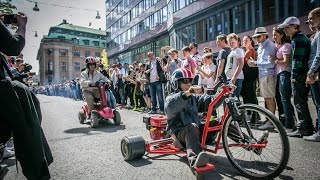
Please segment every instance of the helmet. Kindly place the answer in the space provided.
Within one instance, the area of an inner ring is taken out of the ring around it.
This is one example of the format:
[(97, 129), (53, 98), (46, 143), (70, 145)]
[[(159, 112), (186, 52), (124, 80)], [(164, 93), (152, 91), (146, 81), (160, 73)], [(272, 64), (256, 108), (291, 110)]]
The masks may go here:
[(95, 57), (86, 57), (85, 62), (86, 64), (86, 68), (89, 68), (89, 64), (93, 63), (97, 65), (97, 61)]
[(175, 90), (179, 90), (177, 89), (181, 86), (179, 86), (179, 80), (184, 79), (193, 79), (193, 75), (191, 71), (189, 69), (185, 68), (181, 68), (177, 69), (173, 72), (171, 76), (171, 81), (170, 79), (172, 87)]
[(85, 62), (86, 64), (91, 63), (97, 63), (97, 61), (95, 57), (86, 57)]

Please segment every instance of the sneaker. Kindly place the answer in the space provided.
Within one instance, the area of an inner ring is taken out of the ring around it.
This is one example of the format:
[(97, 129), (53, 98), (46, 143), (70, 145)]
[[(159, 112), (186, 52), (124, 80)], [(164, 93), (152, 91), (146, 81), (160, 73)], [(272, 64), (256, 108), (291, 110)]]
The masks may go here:
[[(265, 130), (261, 135), (258, 139), (257, 137), (257, 144), (267, 143), (266, 142), (266, 141), (269, 135), (269, 132)], [(253, 151), (255, 154), (260, 155), (261, 155), (263, 148), (254, 148)]]
[(133, 109), (133, 106), (132, 106), (129, 104), (124, 107), (128, 109)]
[(165, 115), (164, 111), (160, 111), (160, 109), (157, 114), (164, 115)]
[(320, 136), (319, 132), (317, 133), (312, 134), (314, 135), (308, 136), (304, 136), (303, 139), (307, 141), (320, 142)]
[(294, 137), (301, 138), (304, 136), (310, 136), (314, 134), (310, 132), (311, 133), (301, 133), (300, 130), (297, 130), (291, 133), (286, 134), (290, 137)]
[(285, 128), (286, 133), (289, 134), (287, 133), (292, 133), (293, 131), (293, 129), (291, 128)]
[(133, 111), (138, 111), (138, 108), (133, 108)]
[(15, 154), (15, 152), (7, 149), (8, 148), (4, 148), (3, 159), (5, 159), (13, 157)]
[(195, 167), (200, 167), (207, 166), (205, 165), (209, 162), (209, 158), (206, 152), (203, 152), (199, 153), (196, 160), (194, 165), (192, 166)]
[(266, 123), (258, 127), (259, 130), (270, 130), (275, 128), (270, 122), (266, 122)]
[(152, 110), (151, 110), (147, 113), (150, 114), (156, 114), (156, 111)]

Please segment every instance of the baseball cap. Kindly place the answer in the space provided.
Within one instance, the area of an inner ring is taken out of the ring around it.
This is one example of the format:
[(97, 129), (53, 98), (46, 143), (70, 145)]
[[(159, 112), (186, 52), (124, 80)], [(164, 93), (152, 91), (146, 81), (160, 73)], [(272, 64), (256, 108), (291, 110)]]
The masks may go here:
[(283, 28), (288, 26), (291, 25), (300, 25), (300, 21), (297, 17), (291, 16), (293, 17), (289, 17), (286, 19), (285, 20), (282, 24), (278, 25), (279, 28)]

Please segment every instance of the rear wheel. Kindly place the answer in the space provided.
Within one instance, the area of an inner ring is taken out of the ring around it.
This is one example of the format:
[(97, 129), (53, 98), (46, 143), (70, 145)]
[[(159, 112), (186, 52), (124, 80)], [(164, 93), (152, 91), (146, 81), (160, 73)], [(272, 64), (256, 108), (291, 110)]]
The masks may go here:
[(113, 111), (114, 115), (113, 120), (115, 125), (120, 125), (121, 121), (121, 116), (119, 112), (115, 110), (114, 109), (114, 113)]
[(122, 139), (121, 144), (121, 151), (123, 156), (126, 161), (134, 160), (135, 159), (142, 158), (142, 157), (145, 153), (146, 146), (145, 145), (145, 141), (142, 136), (138, 135), (134, 135), (136, 136), (127, 136)]
[[(227, 117), (223, 127), (223, 132), (222, 137), (224, 150), (231, 164), (243, 175), (251, 179), (271, 179), (279, 175), (285, 168), (288, 162), (290, 151), (289, 142), (286, 133), (279, 120), (269, 111), (259, 106), (250, 104), (246, 104), (238, 107), (242, 115), (242, 121), (240, 122), (241, 126), (240, 126), (238, 121), (233, 120), (231, 116)], [(274, 127), (274, 129), (264, 130), (259, 130), (258, 125), (251, 125), (247, 122), (252, 118), (247, 114), (254, 114), (258, 114), (261, 120), (265, 120)]]
[(78, 113), (78, 119), (80, 124), (84, 124), (85, 119), (83, 111), (84, 110), (80, 110)]
[(97, 112), (93, 112), (92, 110), (91, 115), (91, 119), (90, 124), (92, 128), (96, 128), (98, 126), (99, 120), (99, 114)]

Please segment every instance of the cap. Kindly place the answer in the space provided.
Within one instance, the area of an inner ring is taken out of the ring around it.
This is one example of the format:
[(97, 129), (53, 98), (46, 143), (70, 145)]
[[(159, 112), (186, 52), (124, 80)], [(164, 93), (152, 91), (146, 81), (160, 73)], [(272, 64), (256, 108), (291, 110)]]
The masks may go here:
[(279, 28), (283, 28), (288, 26), (291, 25), (300, 25), (300, 21), (297, 17), (291, 16), (293, 17), (289, 17), (286, 19), (285, 20), (282, 24), (278, 25)]

